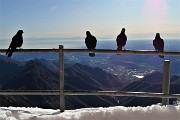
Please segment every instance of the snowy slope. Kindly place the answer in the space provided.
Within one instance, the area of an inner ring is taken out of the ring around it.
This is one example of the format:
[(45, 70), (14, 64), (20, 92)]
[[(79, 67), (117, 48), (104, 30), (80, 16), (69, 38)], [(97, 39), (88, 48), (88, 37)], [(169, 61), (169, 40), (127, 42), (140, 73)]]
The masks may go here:
[(143, 107), (125, 107), (121, 106), (104, 108), (100, 107), (101, 108), (86, 108), (74, 110), (66, 110), (66, 111), (62, 113), (58, 110), (47, 109), (35, 108), (5, 107), (0, 107), (0, 120), (180, 120), (180, 105), (175, 106), (171, 105), (166, 106), (152, 105), (153, 106)]

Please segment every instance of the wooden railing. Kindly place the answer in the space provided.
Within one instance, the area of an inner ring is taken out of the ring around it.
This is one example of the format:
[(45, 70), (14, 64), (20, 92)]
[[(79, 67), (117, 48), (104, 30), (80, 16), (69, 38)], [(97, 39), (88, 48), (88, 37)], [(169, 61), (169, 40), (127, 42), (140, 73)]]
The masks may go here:
[[(38, 53), (45, 52), (45, 53), (49, 52), (53, 53), (51, 52), (59, 53), (59, 76), (60, 86), (60, 90), (0, 90), (0, 95), (60, 95), (60, 110), (62, 113), (65, 109), (65, 95), (93, 95), (120, 96), (126, 96), (145, 97), (151, 97), (162, 98), (162, 104), (164, 105), (168, 105), (169, 103), (169, 98), (173, 98), (180, 99), (180, 94), (169, 94), (170, 80), (170, 62), (169, 60), (165, 60), (164, 63), (164, 73), (163, 86), (162, 93), (139, 92), (134, 92), (114, 91), (95, 91), (81, 90), (77, 91), (71, 90), (64, 90), (64, 53), (87, 53), (91, 52), (98, 53), (120, 54), (133, 54), (152, 55), (156, 55), (175, 56), (180, 56), (180, 52), (161, 52), (141, 50), (125, 50), (121, 51), (108, 49), (102, 49), (90, 50), (92, 51), (85, 49), (65, 49), (64, 50), (63, 45), (59, 45), (59, 49), (20, 49), (15, 52), (22, 53)], [(0, 49), (0, 53), (5, 53), (7, 49)]]

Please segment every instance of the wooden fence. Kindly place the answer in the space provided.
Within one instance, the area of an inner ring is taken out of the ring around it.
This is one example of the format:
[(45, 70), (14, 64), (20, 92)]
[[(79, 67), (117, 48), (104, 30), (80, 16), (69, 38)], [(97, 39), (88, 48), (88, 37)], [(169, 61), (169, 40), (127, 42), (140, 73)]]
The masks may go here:
[[(59, 45), (59, 49), (20, 49), (15, 52), (22, 53), (37, 53), (41, 52), (45, 53), (49, 52), (51, 53), (56, 52), (54, 53), (59, 53), (59, 73), (60, 89), (58, 90), (0, 90), (0, 95), (59, 95), (60, 97), (60, 110), (61, 112), (65, 111), (65, 95), (91, 95), (120, 96), (126, 96), (145, 97), (151, 97), (162, 98), (162, 104), (164, 105), (168, 105), (169, 103), (169, 98), (173, 98), (180, 99), (180, 94), (169, 94), (170, 84), (170, 62), (169, 60), (165, 60), (164, 63), (164, 71), (163, 76), (164, 74), (163, 83), (162, 93), (139, 92), (134, 92), (114, 91), (105, 91), (81, 90), (77, 91), (71, 90), (64, 90), (64, 53), (87, 53), (91, 52), (94, 53), (98, 53), (121, 54), (131, 54), (150, 55), (156, 55), (175, 56), (180, 56), (180, 52), (160, 52), (145, 50), (125, 50), (121, 51), (108, 49), (98, 49), (94, 50), (80, 49), (65, 49), (64, 50), (63, 45)], [(6, 49), (0, 49), (0, 53), (4, 53), (8, 50)]]

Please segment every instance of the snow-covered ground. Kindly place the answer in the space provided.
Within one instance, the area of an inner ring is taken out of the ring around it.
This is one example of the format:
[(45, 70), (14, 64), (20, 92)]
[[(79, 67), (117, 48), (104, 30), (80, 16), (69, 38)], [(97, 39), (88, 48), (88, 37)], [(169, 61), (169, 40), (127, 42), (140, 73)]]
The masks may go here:
[(0, 107), (0, 120), (180, 120), (180, 105), (175, 105), (177, 106), (171, 105), (165, 106), (155, 105), (151, 105), (153, 106), (143, 107), (126, 107), (120, 106), (104, 108), (100, 107), (101, 108), (87, 108), (72, 110), (66, 110), (66, 111), (62, 113), (58, 110), (47, 109), (35, 108), (15, 107)]

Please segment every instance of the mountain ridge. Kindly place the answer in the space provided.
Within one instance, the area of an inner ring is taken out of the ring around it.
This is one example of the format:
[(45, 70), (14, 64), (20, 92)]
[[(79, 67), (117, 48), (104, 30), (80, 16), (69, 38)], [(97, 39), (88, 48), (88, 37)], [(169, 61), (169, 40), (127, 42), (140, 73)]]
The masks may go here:
[[(122, 79), (120, 79), (115, 75), (108, 73), (100, 68), (96, 67), (92, 67), (78, 63), (73, 64), (69, 64), (65, 69), (64, 80), (65, 78), (65, 90), (112, 90), (119, 91), (124, 90), (122, 91), (143, 92), (161, 92), (162, 86), (163, 74), (160, 72), (155, 72), (145, 76), (143, 79), (132, 82), (128, 84), (123, 88), (122, 85), (126, 82)], [(5, 81), (1, 85), (1, 89), (5, 89), (26, 90), (28, 89), (33, 90), (40, 90), (38, 89), (45, 90), (45, 89), (52, 90), (59, 90), (59, 75), (57, 63), (54, 64), (52, 61), (48, 61), (43, 59), (35, 59), (28, 61), (24, 64), (21, 64), (17, 71), (16, 69), (11, 77)], [(161, 99), (149, 98), (125, 97), (100, 96), (99, 96), (66, 96), (66, 109), (73, 109), (87, 107), (104, 107), (121, 105), (128, 106), (145, 106), (161, 102)], [(59, 108), (59, 96), (0, 96), (0, 105), (3, 106), (30, 106), (46, 108), (51, 108), (55, 109)], [(180, 86), (179, 82), (180, 80), (180, 76), (176, 76), (172, 75), (171, 78), (171, 88), (170, 93), (175, 94), (180, 92)], [(13, 70), (12, 67), (14, 66), (10, 66), (11, 70)], [(13, 62), (8, 63), (11, 65)], [(17, 66), (20, 64), (14, 64)], [(171, 104), (174, 100), (173, 98)]]
[[(19, 90), (43, 90), (47, 89), (50, 90), (54, 90), (59, 89), (59, 76), (58, 72), (56, 72), (43, 63), (42, 64), (42, 60), (44, 63), (46, 60), (39, 59), (35, 59), (27, 62), (26, 63), (20, 70), (21, 71), (16, 71), (16, 74), (12, 77), (14, 78), (9, 79), (2, 84), (4, 85), (0, 88), (4, 90), (10, 89)], [(92, 68), (85, 65), (77, 64), (73, 64), (75, 65), (70, 66), (65, 69), (65, 89), (72, 90), (76, 89), (77, 90), (85, 89), (84, 90), (88, 89), (101, 90), (110, 89), (106, 87), (110, 84), (106, 84), (102, 82), (99, 83), (95, 76), (95, 73), (101, 71), (100, 72), (102, 76), (104, 76), (105, 81), (109, 81), (111, 78), (116, 79), (117, 82), (118, 80), (119, 79), (115, 76), (106, 72), (99, 68)], [(21, 102), (24, 106), (36, 106), (46, 108), (59, 108), (59, 96), (9, 96), (11, 97), (5, 96), (0, 96), (0, 102), (1, 100), (5, 102), (0, 103), (1, 106), (6, 106), (10, 105), (13, 106), (20, 105)], [(113, 97), (101, 96), (66, 96), (66, 108), (69, 109), (84, 107), (97, 106), (95, 107), (106, 106), (112, 106), (117, 104), (117, 100)], [(74, 82), (73, 79), (79, 80), (77, 81), (79, 82)], [(91, 71), (96, 70), (96, 72), (94, 73)], [(78, 74), (75, 77), (74, 74)], [(113, 87), (113, 84), (109, 85)], [(97, 102), (93, 102), (94, 99)], [(76, 72), (73, 74), (71, 73)], [(107, 78), (105, 77), (108, 76)]]

